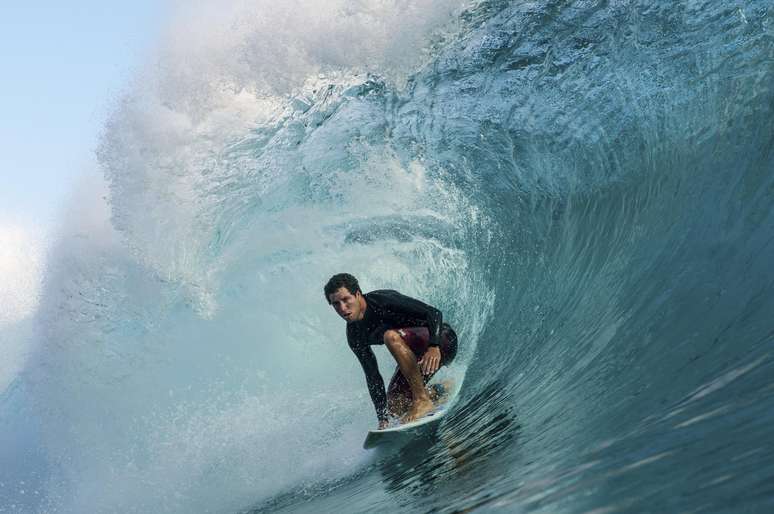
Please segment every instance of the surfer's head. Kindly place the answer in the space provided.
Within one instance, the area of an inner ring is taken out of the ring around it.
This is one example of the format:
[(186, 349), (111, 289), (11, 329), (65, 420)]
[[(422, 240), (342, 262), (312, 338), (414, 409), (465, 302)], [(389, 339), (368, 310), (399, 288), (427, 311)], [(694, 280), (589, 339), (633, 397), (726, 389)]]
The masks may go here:
[(357, 321), (361, 320), (365, 313), (366, 303), (358, 282), (354, 276), (346, 273), (342, 273), (332, 276), (324, 288), (324, 293), (327, 301), (334, 308), (338, 314), (348, 322)]

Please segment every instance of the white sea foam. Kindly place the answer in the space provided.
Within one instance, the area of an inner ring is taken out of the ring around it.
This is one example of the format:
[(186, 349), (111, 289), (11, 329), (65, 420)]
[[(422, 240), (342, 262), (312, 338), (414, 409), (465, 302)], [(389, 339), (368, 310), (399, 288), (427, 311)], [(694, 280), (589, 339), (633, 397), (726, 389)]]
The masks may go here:
[(44, 244), (40, 231), (9, 220), (0, 220), (0, 352), (3, 356), (0, 360), (0, 394), (4, 391), (21, 370), (28, 354), (30, 345), (29, 320), (37, 308), (39, 300), (44, 252)]
[(40, 277), (43, 255), (43, 248), (39, 233), (33, 229), (24, 226), (18, 223), (0, 220), (0, 326), (20, 321), (33, 313), (39, 299)]
[[(245, 1), (181, 3), (159, 48), (158, 56), (138, 77), (109, 120), (98, 155), (110, 183), (113, 220), (137, 255), (160, 275), (186, 285), (200, 312), (213, 314), (213, 285), (206, 252), (215, 228), (208, 212), (214, 202), (211, 190), (216, 181), (228, 181), (234, 175), (234, 164), (223, 157), (224, 148), (245, 138), (251, 130), (272, 124), (288, 106), (288, 96), (329, 84), (347, 82), (370, 71), (397, 83), (428, 58), (425, 50), (433, 34), (454, 20), (452, 14), (465, 3), (458, 0), (408, 2), (335, 0), (331, 2), (300, 0), (293, 2)], [(253, 174), (268, 173), (265, 162), (251, 163)]]
[[(365, 460), (359, 440), (375, 420), (360, 369), (344, 341), (344, 327), (322, 298), (321, 285), (332, 274), (346, 269), (358, 275), (366, 289), (392, 287), (459, 312), (473, 286), (466, 256), (443, 235), (465, 230), (466, 204), (456, 188), (427, 172), (420, 159), (407, 162), (381, 143), (372, 144), (355, 134), (382, 133), (377, 105), (347, 101), (348, 87), (366, 82), (368, 71), (396, 84), (425, 58), (423, 49), (433, 31), (446, 23), (458, 2), (303, 2), (289, 3), (204, 2), (181, 6), (154, 62), (144, 70), (109, 118), (98, 153), (106, 181), (82, 187), (54, 246), (40, 310), (39, 348), (30, 371), (34, 401), (43, 407), (42, 436), (51, 469), (47, 495), (58, 512), (178, 512), (235, 510), (325, 476), (331, 480), (356, 470)], [(479, 309), (466, 309), (472, 325), (480, 328), (492, 305), (483, 302)], [(299, 135), (298, 149), (288, 150), (287, 142), (303, 124), (319, 128)], [(393, 370), (388, 354), (378, 351), (387, 378)], [(322, 124), (335, 110), (343, 119)]]

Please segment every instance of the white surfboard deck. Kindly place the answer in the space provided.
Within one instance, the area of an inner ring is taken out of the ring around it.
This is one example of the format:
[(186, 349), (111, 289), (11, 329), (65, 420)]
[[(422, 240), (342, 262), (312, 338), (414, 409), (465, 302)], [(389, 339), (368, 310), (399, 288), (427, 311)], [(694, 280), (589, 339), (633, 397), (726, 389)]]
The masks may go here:
[(443, 403), (437, 406), (426, 415), (419, 419), (412, 422), (379, 430), (369, 430), (366, 438), (363, 444), (363, 449), (370, 449), (380, 445), (396, 441), (406, 437), (415, 437), (422, 434), (428, 433), (437, 428), (437, 424), (449, 410), (456, 399), (457, 391), (455, 390), (450, 393), (450, 397)]

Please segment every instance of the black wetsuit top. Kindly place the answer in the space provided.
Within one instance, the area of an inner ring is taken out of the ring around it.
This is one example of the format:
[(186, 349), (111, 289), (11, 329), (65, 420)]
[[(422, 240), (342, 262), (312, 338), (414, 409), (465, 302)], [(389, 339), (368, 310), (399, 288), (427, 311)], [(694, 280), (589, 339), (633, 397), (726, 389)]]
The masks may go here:
[(384, 344), (384, 333), (390, 329), (413, 327), (427, 327), (430, 335), (429, 345), (438, 347), (442, 322), (442, 314), (439, 310), (420, 301), (401, 294), (393, 290), (376, 290), (364, 295), (367, 306), (363, 319), (347, 324), (347, 336), (348, 344), (359, 361), (365, 373), (368, 389), (376, 410), (379, 421), (387, 421), (387, 403), (384, 382), (379, 372), (375, 356), (370, 346), (377, 344)]

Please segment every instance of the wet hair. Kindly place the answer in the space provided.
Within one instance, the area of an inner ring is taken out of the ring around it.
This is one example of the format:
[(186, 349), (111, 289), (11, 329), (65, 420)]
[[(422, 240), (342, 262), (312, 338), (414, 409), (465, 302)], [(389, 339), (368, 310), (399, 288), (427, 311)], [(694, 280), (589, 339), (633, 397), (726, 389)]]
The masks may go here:
[(327, 303), (330, 303), (329, 296), (334, 293), (339, 289), (343, 287), (347, 289), (353, 295), (359, 292), (362, 294), (358, 281), (355, 277), (347, 273), (340, 273), (332, 276), (324, 287), (324, 292)]

